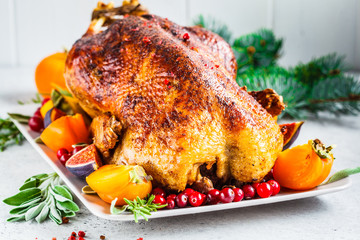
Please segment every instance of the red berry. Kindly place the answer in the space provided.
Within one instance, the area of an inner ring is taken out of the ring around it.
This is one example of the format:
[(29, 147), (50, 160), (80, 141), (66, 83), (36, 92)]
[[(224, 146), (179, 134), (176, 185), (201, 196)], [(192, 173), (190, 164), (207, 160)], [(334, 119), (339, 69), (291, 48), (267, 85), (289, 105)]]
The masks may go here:
[(195, 191), (194, 190), (190, 188), (186, 188), (182, 193), (183, 193), (189, 198), (191, 194), (193, 194)]
[(248, 199), (252, 199), (255, 195), (255, 191), (254, 187), (250, 186), (252, 185), (246, 184), (248, 185), (244, 185), (242, 189), (244, 193), (244, 198), (248, 200)]
[(252, 183), (251, 185), (255, 190), (257, 188), (260, 183)]
[(78, 239), (76, 240), (86, 240), (82, 237), (78, 237)]
[(185, 41), (189, 39), (190, 39), (190, 37), (188, 33), (185, 33), (183, 36), (183, 38)]
[(60, 157), (59, 161), (65, 166), (65, 165), (68, 160), (72, 155), (70, 154), (64, 154)]
[(207, 197), (207, 203), (211, 205), (214, 205), (219, 203), (220, 201), (220, 191), (216, 189), (212, 189), (208, 192)]
[(185, 194), (184, 193), (180, 193), (176, 198), (175, 201), (177, 206), (181, 208), (187, 206), (188, 200), (188, 196)]
[(44, 98), (41, 104), (42, 106), (51, 99), (49, 98)]
[(72, 155), (73, 154), (74, 155), (75, 154), (84, 148), (84, 146), (77, 146), (73, 147)]
[(189, 198), (189, 202), (191, 206), (196, 207), (197, 207), (203, 204), (205, 200), (205, 199), (204, 195), (198, 192), (195, 192), (191, 194)]
[(75, 236), (71, 236), (67, 239), (70, 240), (76, 240), (76, 237)]
[(272, 188), (270, 184), (265, 182), (266, 183), (263, 183), (259, 184), (259, 185), (256, 190), (258, 195), (262, 198), (267, 198), (271, 196), (273, 190), (272, 189)]
[(155, 195), (155, 197), (153, 201), (153, 203), (157, 204), (162, 205), (166, 204), (166, 201), (164, 197), (160, 195)]
[(28, 124), (31, 130), (38, 132), (41, 132), (44, 127), (44, 124), (42, 118), (34, 116), (29, 119)]
[(167, 196), (167, 200), (170, 199), (175, 201), (177, 195), (175, 194), (171, 194)]
[(280, 186), (278, 182), (274, 180), (269, 180), (268, 182), (271, 186), (273, 191), (272, 193), (272, 197), (273, 196), (277, 195), (280, 191)]
[(241, 201), (244, 197), (244, 193), (242, 189), (238, 188), (233, 188), (235, 189), (231, 189), (234, 191), (235, 197), (233, 201), (233, 202), (237, 202)]
[(70, 153), (66, 150), (68, 149), (62, 148), (58, 150), (57, 153), (57, 157), (60, 161), (61, 156), (65, 154), (66, 154)]
[(175, 206), (175, 200), (171, 199), (167, 199), (166, 201), (167, 205), (166, 208), (169, 209), (173, 209)]
[(40, 111), (40, 108), (38, 108), (34, 114), (33, 116), (34, 116), (38, 117), (42, 119), (43, 118)]
[(151, 194), (155, 195), (159, 195), (165, 198), (166, 198), (166, 195), (165, 191), (161, 188), (156, 188), (152, 190)]
[(233, 201), (235, 197), (235, 195), (234, 191), (230, 188), (225, 188), (220, 191), (220, 201), (223, 203), (229, 203)]
[(72, 231), (71, 236), (76, 236), (76, 234), (77, 233), (73, 232)]
[(86, 235), (84, 231), (79, 231), (78, 234), (79, 237), (85, 237), (85, 235)]

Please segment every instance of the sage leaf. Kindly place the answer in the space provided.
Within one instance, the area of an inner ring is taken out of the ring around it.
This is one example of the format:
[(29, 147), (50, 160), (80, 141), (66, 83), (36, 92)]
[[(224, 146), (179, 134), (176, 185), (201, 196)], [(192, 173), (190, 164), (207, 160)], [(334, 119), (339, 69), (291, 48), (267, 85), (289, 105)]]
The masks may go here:
[(32, 219), (39, 215), (39, 214), (42, 210), (46, 203), (44, 202), (40, 203), (40, 204), (35, 206), (28, 210), (25, 214), (25, 221), (31, 220)]
[(59, 194), (64, 197), (70, 200), (73, 200), (71, 193), (69, 192), (67, 188), (63, 187), (64, 186), (56, 185), (58, 186), (54, 186), (54, 193), (55, 191), (58, 195)]
[(65, 208), (74, 212), (76, 212), (80, 210), (77, 204), (72, 201), (69, 200), (65, 202), (56, 202), (60, 205)]
[(19, 215), (21, 216), (12, 217), (8, 219), (7, 218), (7, 222), (13, 222), (23, 220), (25, 219), (25, 215)]
[(40, 179), (38, 180), (45, 178), (49, 176), (48, 174), (40, 174), (33, 176), (29, 178), (25, 181), (25, 183), (32, 180), (33, 179)]
[(50, 212), (49, 217), (58, 224), (61, 224), (62, 222), (62, 218), (59, 212), (55, 207), (56, 206), (50, 206)]
[(65, 211), (64, 213), (64, 217), (72, 217), (76, 216), (76, 213), (72, 211)]
[(19, 191), (22, 191), (26, 189), (33, 188), (37, 187), (39, 183), (39, 180), (35, 178), (30, 179), (27, 183), (26, 181), (19, 189)]
[(36, 205), (29, 205), (31, 206), (21, 207), (15, 208), (9, 211), (9, 213), (15, 215), (13, 214), (18, 215), (23, 214), (27, 212), (28, 210), (34, 206)]
[(30, 118), (30, 116), (22, 115), (23, 114), (12, 113), (8, 113), (9, 117), (21, 123), (27, 124)]
[(360, 167), (356, 167), (358, 168), (350, 168), (341, 170), (337, 172), (329, 178), (327, 182), (325, 184), (331, 183), (342, 179), (354, 174), (360, 173)]
[(31, 199), (27, 201), (22, 203), (19, 207), (24, 207), (34, 204), (38, 202), (42, 199), (40, 195), (39, 197), (32, 199)]
[(39, 136), (35, 138), (34, 141), (39, 144), (44, 144), (44, 143), (40, 137), (41, 136)]
[(18, 206), (25, 202), (29, 200), (37, 197), (41, 195), (41, 190), (37, 188), (30, 188), (19, 192), (19, 193), (11, 197), (5, 199), (2, 201), (6, 204), (14, 206)]
[(40, 223), (44, 221), (48, 216), (50, 209), (48, 205), (45, 205), (38, 216), (34, 219), (39, 223)]

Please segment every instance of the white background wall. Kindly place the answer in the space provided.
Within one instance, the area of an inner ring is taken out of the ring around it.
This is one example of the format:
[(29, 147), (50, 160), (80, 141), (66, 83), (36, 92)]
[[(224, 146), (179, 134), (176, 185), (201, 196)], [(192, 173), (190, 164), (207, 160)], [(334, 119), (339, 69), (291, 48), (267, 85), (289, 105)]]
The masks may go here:
[[(228, 25), (235, 36), (252, 32), (262, 27), (272, 28), (277, 36), (285, 39), (283, 51), (283, 56), (279, 62), (283, 65), (288, 66), (296, 64), (300, 61), (305, 62), (315, 56), (319, 56), (332, 52), (336, 52), (347, 55), (346, 61), (354, 68), (360, 69), (360, 0), (142, 0), (141, 2), (153, 13), (166, 17), (180, 24), (191, 24), (193, 19), (199, 14), (211, 15), (219, 19)], [(81, 36), (88, 26), (92, 9), (96, 6), (97, 0), (0, 0), (0, 67), (15, 66), (34, 66), (44, 57), (65, 47), (70, 48), (73, 42)], [(122, 0), (115, 0), (116, 5), (120, 5)]]

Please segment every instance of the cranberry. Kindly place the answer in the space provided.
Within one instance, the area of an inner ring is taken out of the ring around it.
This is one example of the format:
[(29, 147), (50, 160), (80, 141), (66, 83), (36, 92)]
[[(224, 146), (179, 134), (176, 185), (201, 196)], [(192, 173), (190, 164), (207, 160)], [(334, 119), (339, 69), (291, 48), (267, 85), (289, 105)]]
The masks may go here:
[(165, 191), (161, 188), (156, 188), (152, 190), (151, 194), (155, 195), (159, 195), (165, 198), (166, 198), (166, 195)]
[(188, 33), (185, 33), (183, 36), (183, 38), (185, 41), (189, 39), (190, 39), (190, 37)]
[(42, 106), (51, 99), (49, 98), (44, 98), (41, 104)]
[(220, 201), (223, 203), (229, 203), (233, 201), (235, 197), (235, 195), (234, 191), (230, 188), (225, 188), (220, 191)]
[(167, 205), (166, 208), (169, 209), (173, 209), (175, 206), (175, 200), (171, 199), (168, 198), (166, 201)]
[(77, 240), (86, 240), (82, 237), (78, 237)]
[(74, 155), (75, 154), (84, 148), (84, 146), (77, 146), (73, 147), (72, 155), (73, 154)]
[(220, 201), (220, 191), (216, 189), (212, 189), (208, 192), (207, 197), (207, 203), (211, 205), (214, 205), (219, 203)]
[(204, 195), (198, 192), (195, 192), (191, 194), (189, 198), (189, 202), (191, 206), (196, 207), (197, 207), (203, 204), (205, 200), (205, 199)]
[(76, 234), (77, 233), (73, 232), (72, 231), (71, 236), (76, 236)]
[(237, 202), (241, 201), (244, 197), (244, 193), (242, 189), (238, 188), (233, 188), (235, 189), (231, 189), (233, 190), (235, 194), (235, 198), (234, 198), (233, 202)]
[(71, 236), (67, 239), (70, 240), (76, 240), (76, 237), (75, 236)]
[(267, 198), (271, 196), (273, 190), (272, 189), (272, 188), (270, 184), (265, 182), (266, 183), (263, 183), (259, 184), (259, 185), (256, 190), (258, 195), (262, 198)]
[(68, 160), (72, 155), (68, 153), (69, 154), (64, 154), (60, 157), (59, 161), (65, 166), (65, 165)]
[(43, 118), (40, 111), (40, 108), (38, 108), (34, 114), (33, 116), (38, 117), (42, 119)]
[(192, 194), (196, 191), (190, 188), (186, 188), (182, 193), (183, 193), (189, 198), (191, 194)]
[(257, 188), (260, 183), (252, 183), (251, 185), (255, 190)]
[(166, 201), (164, 197), (160, 195), (155, 195), (155, 197), (153, 201), (153, 203), (157, 204), (162, 205), (166, 204)]
[(65, 154), (69, 154), (68, 150), (64, 148), (62, 148), (58, 150), (57, 153), (57, 157), (60, 161), (61, 156)]
[(177, 206), (181, 208), (186, 206), (188, 202), (188, 197), (185, 193), (181, 193), (176, 197), (175, 201)]
[(78, 234), (79, 237), (85, 237), (85, 235), (86, 235), (84, 231), (79, 231)]
[(273, 196), (279, 193), (280, 191), (280, 186), (278, 182), (274, 180), (269, 180), (268, 182), (271, 186), (273, 191), (272, 193), (272, 197)]
[(244, 198), (248, 200), (248, 199), (252, 199), (255, 195), (255, 191), (254, 187), (250, 186), (252, 185), (246, 184), (248, 185), (244, 185), (242, 189), (244, 193)]
[(44, 124), (42, 118), (34, 116), (29, 119), (28, 124), (31, 130), (38, 132), (42, 132), (40, 131), (44, 128)]
[(175, 201), (177, 195), (175, 194), (171, 194), (167, 196), (167, 200), (170, 199)]

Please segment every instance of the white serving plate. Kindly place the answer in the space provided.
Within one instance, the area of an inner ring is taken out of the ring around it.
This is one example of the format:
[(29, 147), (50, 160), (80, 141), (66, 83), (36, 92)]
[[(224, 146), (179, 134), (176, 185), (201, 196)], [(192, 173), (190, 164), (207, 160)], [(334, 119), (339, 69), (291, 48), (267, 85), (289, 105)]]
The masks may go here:
[[(27, 125), (14, 121), (15, 124), (29, 142), (42, 157), (55, 171), (62, 179), (65, 183), (84, 205), (96, 216), (106, 219), (120, 221), (133, 221), (133, 215), (129, 213), (124, 213), (120, 215), (112, 215), (110, 212), (110, 204), (104, 202), (96, 195), (87, 195), (82, 193), (81, 189), (86, 184), (85, 180), (81, 180), (73, 175), (58, 161), (55, 153), (43, 144), (38, 144), (33, 140), (40, 135), (30, 130), (30, 129)], [(176, 216), (182, 215), (216, 211), (237, 208), (267, 204), (306, 198), (339, 191), (346, 189), (351, 185), (351, 181), (348, 177), (330, 184), (322, 185), (311, 190), (305, 191), (299, 191), (283, 190), (275, 196), (267, 198), (261, 199), (244, 200), (240, 202), (223, 204), (211, 205), (196, 207), (191, 207), (168, 210), (161, 210), (153, 213), (148, 218), (156, 218)], [(14, 110), (14, 113), (26, 114), (31, 115), (38, 106), (32, 105), (28, 105), (24, 106), (20, 106)]]

